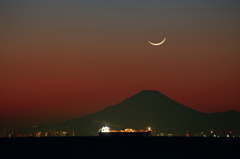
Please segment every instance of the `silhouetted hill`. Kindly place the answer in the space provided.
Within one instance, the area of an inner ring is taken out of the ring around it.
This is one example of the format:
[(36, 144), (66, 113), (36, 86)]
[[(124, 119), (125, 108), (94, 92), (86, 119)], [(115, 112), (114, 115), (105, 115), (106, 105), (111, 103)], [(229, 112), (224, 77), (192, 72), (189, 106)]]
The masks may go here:
[(202, 113), (187, 107), (169, 98), (158, 91), (145, 90), (125, 100), (114, 106), (108, 107), (100, 111), (83, 117), (70, 120), (63, 122), (50, 125), (41, 126), (35, 129), (41, 130), (44, 127), (46, 131), (59, 129), (64, 130), (69, 126), (69, 130), (75, 129), (76, 135), (98, 135), (97, 131), (106, 123), (113, 129), (131, 128), (136, 129), (146, 129), (150, 126), (154, 130), (167, 133), (174, 133), (178, 132), (184, 134), (186, 131), (198, 133), (203, 131), (207, 132), (212, 131), (240, 131), (238, 124), (240, 121), (240, 113), (236, 111), (231, 111), (220, 113)]
[(211, 128), (216, 131), (224, 132), (229, 131), (238, 132), (239, 135), (240, 133), (239, 123), (240, 121), (240, 112), (234, 110), (230, 110), (230, 111), (218, 113), (213, 113), (209, 114), (209, 116), (208, 123), (206, 125), (210, 128)]

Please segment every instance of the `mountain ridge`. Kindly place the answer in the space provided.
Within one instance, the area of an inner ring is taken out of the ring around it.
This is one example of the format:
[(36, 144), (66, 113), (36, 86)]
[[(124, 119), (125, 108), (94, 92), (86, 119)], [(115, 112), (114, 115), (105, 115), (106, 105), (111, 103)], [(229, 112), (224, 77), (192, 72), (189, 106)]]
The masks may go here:
[(112, 129), (129, 128), (140, 129), (144, 129), (150, 126), (154, 129), (153, 130), (172, 133), (179, 132), (185, 133), (187, 131), (199, 133), (199, 132), (212, 130), (217, 131), (227, 131), (231, 129), (233, 131), (240, 131), (240, 130), (237, 126), (238, 122), (240, 122), (240, 112), (235, 111), (231, 111), (220, 113), (203, 113), (185, 106), (173, 100), (161, 93), (155, 90), (144, 90), (132, 96), (113, 106), (109, 106), (106, 108), (97, 112), (78, 118), (73, 119), (63, 122), (49, 125), (39, 126), (40, 128), (44, 127), (44, 129), (49, 131), (55, 129), (55, 131), (58, 126), (62, 129), (68, 127), (75, 130), (76, 135), (97, 135), (98, 129), (107, 123)]

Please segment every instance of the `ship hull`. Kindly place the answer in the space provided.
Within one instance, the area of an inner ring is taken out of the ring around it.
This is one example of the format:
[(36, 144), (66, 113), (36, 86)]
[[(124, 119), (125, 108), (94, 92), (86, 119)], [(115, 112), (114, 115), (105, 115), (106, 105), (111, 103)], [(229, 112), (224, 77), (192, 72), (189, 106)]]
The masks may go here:
[(99, 132), (99, 136), (103, 136), (118, 137), (146, 137), (151, 136), (151, 131), (148, 131), (144, 132)]

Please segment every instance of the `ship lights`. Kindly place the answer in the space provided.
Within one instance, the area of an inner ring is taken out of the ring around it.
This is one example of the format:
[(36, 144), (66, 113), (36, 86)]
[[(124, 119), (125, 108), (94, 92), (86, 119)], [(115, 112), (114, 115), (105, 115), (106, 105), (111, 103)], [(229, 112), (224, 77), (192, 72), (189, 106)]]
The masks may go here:
[(110, 132), (110, 128), (106, 126), (104, 126), (101, 131), (104, 132)]
[(133, 130), (128, 128), (124, 130), (127, 132), (132, 132)]

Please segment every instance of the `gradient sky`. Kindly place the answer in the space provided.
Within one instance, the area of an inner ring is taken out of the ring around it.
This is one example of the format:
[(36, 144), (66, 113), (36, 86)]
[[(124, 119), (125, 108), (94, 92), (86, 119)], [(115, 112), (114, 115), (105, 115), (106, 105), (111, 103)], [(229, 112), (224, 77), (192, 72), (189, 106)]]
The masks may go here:
[[(0, 0), (0, 7), (0, 127), (25, 126), (54, 123), (86, 115), (116, 104), (133, 95), (143, 90), (157, 90), (178, 102), (196, 110), (207, 113), (234, 110), (240, 111), (240, 0), (234, 0), (109, 0)], [(148, 40), (159, 43), (164, 37), (168, 38), (163, 45), (155, 47), (149, 44)]]

